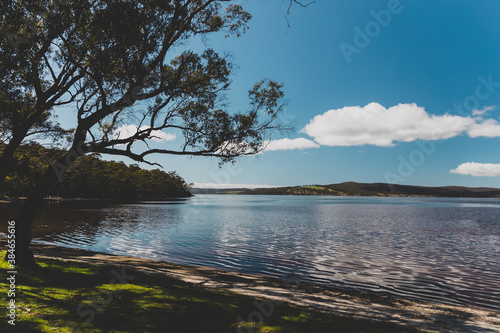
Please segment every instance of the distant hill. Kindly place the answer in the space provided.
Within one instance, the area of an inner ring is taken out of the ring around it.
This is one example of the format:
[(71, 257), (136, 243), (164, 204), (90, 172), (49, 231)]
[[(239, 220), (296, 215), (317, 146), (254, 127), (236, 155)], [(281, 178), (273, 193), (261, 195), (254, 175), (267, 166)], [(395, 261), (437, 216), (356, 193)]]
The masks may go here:
[[(345, 182), (339, 184), (298, 186), (258, 189), (242, 191), (238, 194), (269, 195), (318, 195), (341, 196), (404, 196), (427, 197), (466, 197), (489, 198), (500, 198), (500, 189), (494, 188), (473, 188), (457, 186), (431, 187), (404, 185), (381, 183), (367, 183)], [(234, 192), (225, 191), (229, 194), (234, 194)]]

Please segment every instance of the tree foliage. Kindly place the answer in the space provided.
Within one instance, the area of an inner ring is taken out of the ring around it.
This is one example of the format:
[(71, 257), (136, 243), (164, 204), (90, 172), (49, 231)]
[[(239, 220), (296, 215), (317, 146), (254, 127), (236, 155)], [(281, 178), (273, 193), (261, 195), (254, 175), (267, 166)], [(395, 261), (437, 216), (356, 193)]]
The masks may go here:
[[(144, 170), (135, 165), (127, 166), (124, 162), (102, 161), (97, 153), (80, 158), (68, 171), (63, 177), (62, 181), (54, 185), (48, 195), (66, 198), (81, 198), (127, 200), (150, 199), (161, 199), (171, 197), (183, 197), (190, 196), (189, 185), (175, 172), (167, 172), (160, 170)], [(18, 196), (23, 196), (30, 192), (43, 175), (46, 167), (63, 152), (58, 149), (47, 149), (35, 143), (20, 146), (15, 156), (15, 164), (13, 172), (7, 177), (5, 185), (5, 194), (13, 197)]]
[[(0, 142), (9, 142), (13, 133), (17, 132), (19, 127), (22, 126), (23, 121), (28, 117), (33, 101), (31, 94), (22, 95), (24, 94), (18, 90), (0, 89), (0, 109), (2, 110), (0, 114)], [(62, 129), (51, 110), (46, 110), (38, 117), (24, 138), (33, 141), (50, 139), (49, 143), (53, 144), (72, 132)]]
[[(268, 80), (257, 83), (249, 92), (251, 109), (244, 113), (226, 110), (220, 94), (229, 88), (232, 65), (210, 48), (199, 54), (187, 49), (181, 52), (171, 50), (194, 37), (220, 31), (238, 35), (246, 30), (246, 25), (251, 16), (239, 5), (224, 1), (179, 0), (175, 1), (144, 1), (107, 0), (103, 1), (17, 1), (4, 4), (2, 36), (6, 37), (1, 45), (2, 55), (0, 73), (2, 81), (10, 80), (34, 97), (32, 112), (41, 112), (39, 117), (55, 106), (69, 105), (77, 110), (78, 133), (85, 133), (79, 140), (85, 140), (86, 150), (126, 156), (138, 161), (146, 161), (145, 157), (152, 153), (164, 153), (215, 156), (228, 160), (241, 154), (256, 153), (262, 148), (261, 144), (282, 106), (279, 101), (283, 96), (281, 85)], [(151, 139), (153, 130), (175, 129), (181, 131), (186, 140), (177, 150), (155, 149), (140, 153), (132, 152), (134, 143)], [(131, 115), (141, 128), (133, 137), (121, 138), (112, 137), (113, 131)], [(229, 143), (241, 149), (220, 149)], [(116, 147), (120, 144), (126, 144), (124, 150)], [(175, 54), (168, 60), (169, 51)]]
[[(218, 157), (224, 163), (239, 156), (258, 153), (276, 130), (282, 129), (276, 121), (285, 104), (282, 84), (265, 78), (249, 89), (249, 105), (247, 110), (230, 109), (224, 99), (225, 93), (230, 87), (232, 66), (228, 59), (210, 48), (198, 53), (190, 48), (190, 41), (216, 33), (239, 36), (246, 31), (251, 15), (233, 0), (9, 0), (0, 2), (0, 90), (7, 99), (7, 106), (12, 101), (21, 103), (15, 110), (22, 110), (19, 124), (5, 127), (9, 139), (0, 157), (0, 192), (6, 178), (14, 163), (15, 152), (37, 124), (47, 122), (52, 111), (57, 108), (73, 118), (75, 127), (67, 150), (48, 167), (30, 194), (17, 220), (17, 256), (29, 263), (35, 263), (28, 246), (31, 240), (30, 225), (41, 200), (78, 158), (90, 152), (126, 156), (136, 161), (153, 164), (148, 158), (151, 154), (163, 154)], [(159, 130), (178, 134), (177, 146), (153, 147), (149, 145)], [(132, 123), (138, 129), (130, 135), (117, 135), (117, 127)], [(11, 98), (18, 92), (19, 97)]]

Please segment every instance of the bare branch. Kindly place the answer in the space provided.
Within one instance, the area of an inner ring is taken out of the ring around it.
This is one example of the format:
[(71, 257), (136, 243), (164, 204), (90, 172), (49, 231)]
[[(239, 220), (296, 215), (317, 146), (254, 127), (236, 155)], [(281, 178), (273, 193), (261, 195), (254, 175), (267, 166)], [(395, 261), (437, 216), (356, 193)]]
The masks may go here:
[(285, 16), (287, 23), (288, 27), (291, 28), (291, 26), (288, 18), (291, 14), (291, 9), (294, 3), (304, 8), (305, 8), (315, 3), (317, 1), (310, 1), (309, 3), (305, 4), (298, 0), (289, 0), (289, 5), (287, 9), (287, 12)]

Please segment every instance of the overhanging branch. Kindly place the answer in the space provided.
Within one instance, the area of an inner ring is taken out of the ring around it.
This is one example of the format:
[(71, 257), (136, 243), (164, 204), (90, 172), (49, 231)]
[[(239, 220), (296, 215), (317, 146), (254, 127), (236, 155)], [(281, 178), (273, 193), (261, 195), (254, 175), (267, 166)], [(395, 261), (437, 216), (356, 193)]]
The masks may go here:
[(291, 14), (290, 11), (294, 3), (304, 8), (305, 8), (315, 3), (317, 1), (310, 1), (309, 3), (305, 4), (298, 0), (289, 0), (289, 5), (287, 9), (287, 12), (285, 16), (287, 23), (288, 27), (291, 28), (290, 21), (289, 23), (288, 16)]

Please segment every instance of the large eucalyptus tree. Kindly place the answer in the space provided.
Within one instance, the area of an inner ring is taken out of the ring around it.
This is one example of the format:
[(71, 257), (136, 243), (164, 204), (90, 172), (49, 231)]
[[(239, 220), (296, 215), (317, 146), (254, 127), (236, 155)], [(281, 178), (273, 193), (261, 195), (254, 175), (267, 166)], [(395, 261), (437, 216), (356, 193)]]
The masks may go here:
[[(249, 91), (249, 106), (246, 111), (228, 110), (224, 101), (224, 92), (229, 89), (232, 66), (228, 59), (208, 47), (198, 54), (188, 47), (191, 39), (215, 33), (239, 36), (244, 33), (251, 15), (232, 0), (9, 0), (0, 2), (0, 143), (2, 147), (0, 158), (0, 191), (12, 165), (14, 154), (19, 146), (32, 135), (61, 135), (65, 133), (52, 118), (55, 109), (71, 114), (75, 124), (67, 149), (47, 169), (25, 202), (16, 222), (16, 264), (33, 265), (34, 261), (30, 246), (32, 221), (43, 198), (54, 184), (79, 157), (89, 152), (126, 156), (138, 162), (152, 163), (147, 158), (152, 154), (163, 154), (218, 157), (223, 162), (231, 161), (238, 156), (258, 153), (274, 131), (281, 129), (276, 120), (284, 105), (282, 84), (266, 79), (256, 83)], [(151, 147), (146, 144), (163, 130), (175, 131), (183, 137), (177, 148)], [(126, 135), (117, 134), (117, 128), (131, 120), (135, 121), (135, 131)], [(300, 1), (289, 0), (291, 5)]]

